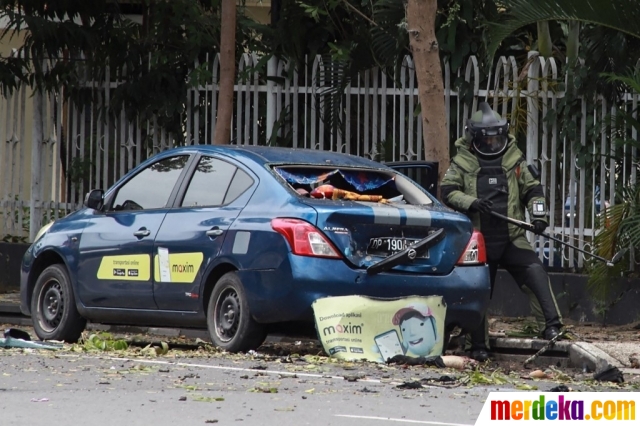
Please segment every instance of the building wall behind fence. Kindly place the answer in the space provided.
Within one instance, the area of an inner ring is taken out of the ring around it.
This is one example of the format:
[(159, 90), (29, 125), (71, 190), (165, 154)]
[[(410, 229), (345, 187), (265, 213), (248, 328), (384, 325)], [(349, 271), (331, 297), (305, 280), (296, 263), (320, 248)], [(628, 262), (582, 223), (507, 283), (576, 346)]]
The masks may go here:
[[(98, 105), (82, 108), (63, 102), (59, 95), (45, 95), (40, 119), (28, 88), (0, 101), (0, 133), (6, 137), (0, 147), (0, 236), (15, 241), (32, 239), (39, 226), (81, 207), (84, 196), (91, 188), (108, 188), (129, 170), (152, 155), (181, 143), (194, 144), (211, 144), (216, 127), (219, 62), (217, 56), (205, 58), (213, 78), (206, 85), (189, 91), (184, 116), (184, 133), (180, 139), (160, 128), (155, 120), (130, 122), (123, 114), (101, 118)], [(614, 125), (617, 106), (633, 111), (637, 108), (639, 93), (628, 93), (621, 105), (609, 105), (604, 99), (593, 102), (582, 101), (579, 141), (562, 140), (559, 136), (560, 121), (548, 119), (549, 110), (555, 110), (564, 93), (558, 90), (561, 79), (556, 61), (539, 58), (533, 52), (525, 66), (519, 65), (513, 57), (501, 58), (487, 77), (482, 75), (475, 57), (470, 57), (462, 69), (453, 72), (445, 61), (444, 67), (446, 111), (450, 142), (463, 135), (465, 121), (481, 101), (487, 101), (525, 135), (521, 142), (530, 163), (539, 160), (542, 181), (553, 211), (551, 228), (564, 239), (586, 249), (590, 249), (597, 214), (604, 205), (613, 203), (616, 186), (636, 182), (638, 167), (636, 147), (616, 153), (615, 140), (623, 136), (639, 140), (635, 129), (624, 135)], [(253, 71), (260, 58), (252, 53), (239, 58), (232, 124), (232, 144), (273, 145), (342, 152), (384, 161), (424, 160), (422, 125), (414, 67), (410, 56), (405, 59), (398, 75), (393, 78), (376, 69), (366, 71), (350, 82), (342, 96), (338, 131), (332, 131), (323, 118), (330, 100), (326, 90), (333, 82), (325, 80), (329, 64), (320, 57), (310, 58), (305, 68), (292, 69), (287, 62), (272, 59), (268, 66), (270, 79)], [(567, 268), (584, 266), (584, 256), (567, 248), (535, 240), (540, 256), (549, 260), (552, 266)], [(107, 102), (118, 81), (87, 84), (87, 90), (98, 90), (101, 102)], [(596, 154), (594, 163), (582, 164), (576, 161), (576, 152), (582, 145)], [(34, 168), (30, 152), (33, 146), (38, 147), (40, 168)], [(601, 133), (587, 134), (588, 123), (601, 123)], [(38, 142), (27, 136), (39, 124), (42, 136)], [(456, 80), (464, 80), (465, 93), (457, 92)], [(33, 180), (43, 183), (31, 192)]]

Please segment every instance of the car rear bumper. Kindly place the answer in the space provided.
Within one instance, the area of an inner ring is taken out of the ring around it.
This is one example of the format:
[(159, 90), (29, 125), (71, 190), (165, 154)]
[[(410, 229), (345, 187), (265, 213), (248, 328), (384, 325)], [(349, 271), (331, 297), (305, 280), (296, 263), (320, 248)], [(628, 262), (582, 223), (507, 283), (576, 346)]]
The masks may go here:
[(447, 305), (446, 322), (448, 326), (456, 325), (463, 328), (474, 328), (479, 324), (489, 306), (490, 292), (489, 268), (485, 265), (456, 267), (448, 275), (427, 275), (387, 272), (374, 275), (367, 275), (364, 269), (352, 269), (340, 260), (314, 258), (290, 255), (289, 262), (283, 262), (278, 269), (257, 271), (240, 271), (239, 274), (246, 288), (250, 307), (256, 321), (267, 323), (302, 320), (313, 320), (312, 304), (316, 299), (333, 296), (358, 295), (379, 298), (398, 298), (412, 296), (426, 296), (439, 295), (443, 297)]

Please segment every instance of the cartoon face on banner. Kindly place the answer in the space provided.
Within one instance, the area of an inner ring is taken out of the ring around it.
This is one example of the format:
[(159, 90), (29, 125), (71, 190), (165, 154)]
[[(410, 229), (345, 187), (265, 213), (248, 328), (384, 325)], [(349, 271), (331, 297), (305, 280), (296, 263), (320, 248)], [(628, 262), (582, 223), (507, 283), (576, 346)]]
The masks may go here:
[(346, 360), (355, 360), (366, 359), (372, 361), (383, 362), (396, 355), (402, 355), (415, 357), (441, 355), (443, 348), (444, 323), (446, 312), (446, 306), (441, 296), (420, 297), (416, 296), (399, 299), (377, 299), (360, 296), (343, 296), (319, 299), (314, 302), (313, 306), (318, 334), (325, 350), (329, 355)]
[(416, 356), (429, 356), (438, 341), (438, 337), (436, 321), (430, 308), (424, 304), (415, 304), (404, 307), (397, 311), (393, 318), (392, 323), (400, 328), (403, 347), (406, 355), (409, 351)]

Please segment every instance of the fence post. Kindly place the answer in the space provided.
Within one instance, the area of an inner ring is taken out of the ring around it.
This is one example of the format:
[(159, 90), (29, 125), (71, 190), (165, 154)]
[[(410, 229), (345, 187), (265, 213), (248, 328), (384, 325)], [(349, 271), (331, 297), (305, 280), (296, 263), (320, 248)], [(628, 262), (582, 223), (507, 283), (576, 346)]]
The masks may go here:
[(267, 61), (267, 93), (266, 106), (267, 110), (266, 135), (267, 144), (270, 140), (273, 132), (274, 124), (277, 118), (276, 103), (276, 87), (273, 78), (276, 77), (277, 71), (277, 64), (278, 60), (274, 55)]
[(32, 243), (37, 233), (42, 225), (42, 201), (40, 196), (41, 192), (41, 181), (42, 173), (41, 160), (43, 136), (43, 108), (44, 98), (41, 90), (37, 89), (33, 96), (34, 117), (32, 133), (31, 162), (30, 208), (29, 233), (29, 238)]
[(540, 68), (538, 65), (539, 56), (538, 52), (530, 51), (528, 54), (529, 63), (527, 89), (527, 125), (526, 148), (526, 159), (528, 164), (532, 164), (538, 157), (538, 132), (539, 112), (538, 97), (539, 81), (538, 81)]

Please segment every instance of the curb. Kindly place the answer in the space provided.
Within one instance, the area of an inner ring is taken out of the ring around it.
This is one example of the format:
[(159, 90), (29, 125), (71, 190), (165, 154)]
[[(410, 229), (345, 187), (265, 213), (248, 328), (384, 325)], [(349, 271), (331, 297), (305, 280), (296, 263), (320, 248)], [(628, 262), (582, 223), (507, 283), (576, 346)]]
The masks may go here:
[[(633, 375), (640, 375), (640, 369), (627, 368), (619, 361), (601, 349), (590, 343), (582, 342), (558, 341), (547, 355), (542, 354), (538, 360), (553, 364), (560, 362), (568, 362), (575, 368), (579, 368), (587, 372), (594, 372), (604, 365), (608, 365), (619, 368), (624, 374)], [(183, 337), (194, 339), (198, 338), (206, 342), (211, 342), (208, 331), (203, 329), (190, 329), (155, 327), (145, 327), (118, 325), (108, 325), (96, 323), (88, 323), (86, 329), (92, 331), (99, 331), (124, 334), (143, 334), (170, 338)], [(539, 351), (547, 342), (540, 339), (491, 337), (489, 342), (493, 348), (511, 351)], [(20, 315), (12, 315), (6, 311), (7, 315), (0, 315), (0, 323), (12, 324), (22, 326), (32, 326), (31, 318)], [(292, 337), (284, 335), (270, 334), (265, 341), (269, 343), (288, 342), (294, 342), (298, 340), (307, 340), (307, 338)], [(529, 355), (510, 354), (510, 357), (526, 359)]]
[[(594, 372), (605, 366), (611, 366), (620, 369), (624, 374), (633, 375), (640, 375), (640, 369), (626, 368), (621, 362), (593, 344), (585, 342), (558, 341), (550, 351), (565, 353), (569, 360), (569, 363), (575, 368), (580, 368), (586, 372)], [(491, 345), (497, 349), (536, 350), (540, 350), (546, 343), (546, 341), (538, 339), (491, 338)], [(559, 357), (547, 356), (543, 353), (540, 358), (548, 358), (549, 361), (556, 361)]]

